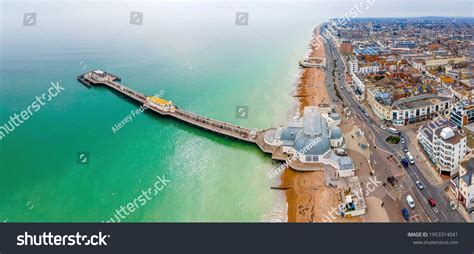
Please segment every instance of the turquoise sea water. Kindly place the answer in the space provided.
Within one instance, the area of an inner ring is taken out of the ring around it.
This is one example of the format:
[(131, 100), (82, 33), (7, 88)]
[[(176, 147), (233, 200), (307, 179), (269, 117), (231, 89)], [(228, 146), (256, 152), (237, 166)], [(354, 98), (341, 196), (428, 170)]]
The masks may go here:
[[(186, 110), (243, 126), (262, 129), (285, 122), (295, 102), (292, 95), (295, 77), (298, 73), (297, 60), (305, 56), (312, 29), (326, 17), (303, 5), (269, 4), (180, 4), (84, 3), (31, 3), (26, 5), (7, 2), (2, 4), (0, 124), (7, 123), (9, 116), (22, 111), (51, 86), (51, 82), (59, 81), (65, 89), (20, 126), (0, 141), (0, 221), (107, 221), (120, 206), (124, 206), (154, 184), (157, 176), (164, 176), (172, 182), (123, 221), (265, 221), (286, 219), (286, 204), (281, 192), (270, 190), (277, 182), (267, 177), (273, 163), (257, 147), (198, 129), (175, 120), (146, 113), (139, 115), (114, 134), (111, 128), (139, 106), (103, 87), (88, 89), (76, 81), (77, 75), (93, 69), (102, 69), (120, 76), (124, 84), (147, 95), (164, 91), (164, 97)], [(249, 11), (249, 26), (234, 26), (235, 11)], [(23, 27), (22, 21), (24, 12), (37, 12), (37, 26)], [(129, 25), (130, 10), (144, 12), (143, 25)], [(236, 119), (236, 105), (249, 105), (248, 119)], [(88, 152), (88, 165), (79, 164), (77, 156), (79, 152)]]

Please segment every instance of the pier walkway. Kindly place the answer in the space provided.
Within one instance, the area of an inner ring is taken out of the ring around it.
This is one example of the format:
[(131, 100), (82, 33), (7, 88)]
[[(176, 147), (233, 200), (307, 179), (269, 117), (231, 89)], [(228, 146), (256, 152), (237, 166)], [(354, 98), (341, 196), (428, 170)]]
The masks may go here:
[(120, 78), (112, 74), (98, 70), (79, 75), (78, 80), (85, 85), (89, 87), (96, 85), (105, 85), (121, 93), (126, 96), (131, 98), (142, 104), (147, 108), (161, 115), (168, 115), (185, 122), (222, 135), (253, 143), (257, 143), (257, 140), (263, 140), (259, 137), (264, 134), (254, 129), (250, 129), (201, 116), (181, 109), (167, 101), (151, 96), (147, 96), (123, 85), (118, 82)]
[[(290, 155), (282, 149), (282, 145), (274, 140), (276, 129), (272, 128), (261, 130), (251, 129), (242, 127), (232, 124), (205, 117), (194, 113), (186, 111), (178, 107), (171, 102), (155, 96), (148, 96), (127, 87), (120, 83), (121, 79), (114, 75), (100, 70), (96, 70), (81, 75), (77, 78), (80, 82), (89, 87), (97, 85), (104, 85), (143, 105), (146, 109), (151, 110), (163, 116), (170, 116), (187, 123), (215, 133), (247, 142), (256, 144), (264, 153), (271, 154), (272, 160), (286, 161), (286, 166), (299, 171), (309, 171), (322, 170), (321, 163), (304, 163), (298, 160), (290, 160)], [(331, 165), (336, 168), (338, 165)], [(321, 158), (324, 160), (327, 158)]]

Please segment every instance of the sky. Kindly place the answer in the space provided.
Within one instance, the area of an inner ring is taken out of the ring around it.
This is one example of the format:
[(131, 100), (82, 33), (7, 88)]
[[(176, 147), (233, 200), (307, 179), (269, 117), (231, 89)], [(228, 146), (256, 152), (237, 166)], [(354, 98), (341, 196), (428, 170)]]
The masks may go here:
[(423, 16), (474, 17), (474, 2), (471, 0), (383, 0), (293, 0), (141, 0), (137, 1), (129, 0), (41, 0), (0, 0), (0, 3), (35, 3), (52, 2), (99, 3), (121, 2), (134, 5), (138, 8), (143, 4), (156, 3), (193, 3), (197, 4), (209, 2), (220, 3), (228, 5), (245, 10), (246, 6), (252, 5), (258, 3), (270, 4), (275, 2), (296, 5), (302, 3), (308, 3), (315, 8), (321, 5), (334, 5), (341, 4), (340, 11), (348, 9), (355, 5), (368, 1), (373, 3), (370, 8), (363, 12), (359, 17), (408, 17)]

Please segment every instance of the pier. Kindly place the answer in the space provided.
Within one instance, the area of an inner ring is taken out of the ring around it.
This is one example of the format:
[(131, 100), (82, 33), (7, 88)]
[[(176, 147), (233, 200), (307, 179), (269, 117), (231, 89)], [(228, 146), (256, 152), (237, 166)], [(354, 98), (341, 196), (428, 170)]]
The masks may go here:
[[(148, 96), (125, 86), (118, 81), (121, 81), (120, 77), (100, 70), (95, 70), (78, 76), (78, 81), (90, 88), (99, 85), (104, 85), (143, 105), (147, 109), (164, 116), (169, 116), (197, 127), (228, 137), (255, 144), (265, 153), (271, 154), (272, 159), (280, 161), (286, 161), (288, 166), (294, 170), (303, 171), (309, 171), (322, 170), (322, 165), (329, 165), (339, 170), (343, 162), (331, 149), (339, 145), (334, 143), (342, 142), (342, 138), (331, 134), (333, 130), (336, 132), (341, 130), (337, 130), (328, 127), (327, 119), (322, 116), (319, 107), (306, 107), (302, 118), (289, 123), (286, 127), (271, 128), (263, 130), (251, 129), (202, 116), (182, 109), (172, 103), (172, 102), (156, 96)], [(352, 175), (353, 171), (352, 159), (349, 162), (345, 161), (344, 170)], [(291, 160), (289, 158), (296, 155), (298, 151), (301, 154)]]
[(260, 139), (257, 137), (263, 135), (263, 132), (257, 130), (242, 127), (232, 124), (212, 119), (181, 109), (169, 101), (153, 96), (148, 96), (125, 86), (117, 81), (121, 81), (120, 77), (114, 75), (100, 70), (96, 70), (78, 76), (78, 81), (89, 87), (96, 85), (104, 85), (119, 92), (124, 95), (135, 100), (149, 109), (161, 115), (170, 116), (190, 124), (222, 135), (248, 142), (255, 143)]

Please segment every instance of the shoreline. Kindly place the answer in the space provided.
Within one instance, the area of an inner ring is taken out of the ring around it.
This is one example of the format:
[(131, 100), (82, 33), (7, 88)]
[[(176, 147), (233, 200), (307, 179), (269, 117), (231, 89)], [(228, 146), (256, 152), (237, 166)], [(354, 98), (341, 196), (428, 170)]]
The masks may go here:
[[(338, 204), (336, 189), (330, 188), (325, 185), (325, 171), (303, 172), (298, 172), (286, 167), (280, 178), (280, 188), (284, 189), (287, 203), (287, 216), (288, 222), (323, 222), (325, 216), (327, 216), (330, 208)], [(302, 68), (299, 73), (297, 83), (292, 95), (298, 100), (291, 110), (290, 115), (294, 116), (297, 112), (301, 114), (305, 106), (313, 106), (321, 103), (330, 102), (326, 84), (325, 83), (325, 71), (317, 68)], [(320, 43), (319, 47), (315, 47), (316, 37), (320, 34), (322, 23), (314, 29), (309, 44), (310, 48), (307, 53), (307, 57), (320, 57), (325, 58), (325, 49), (324, 44)]]

